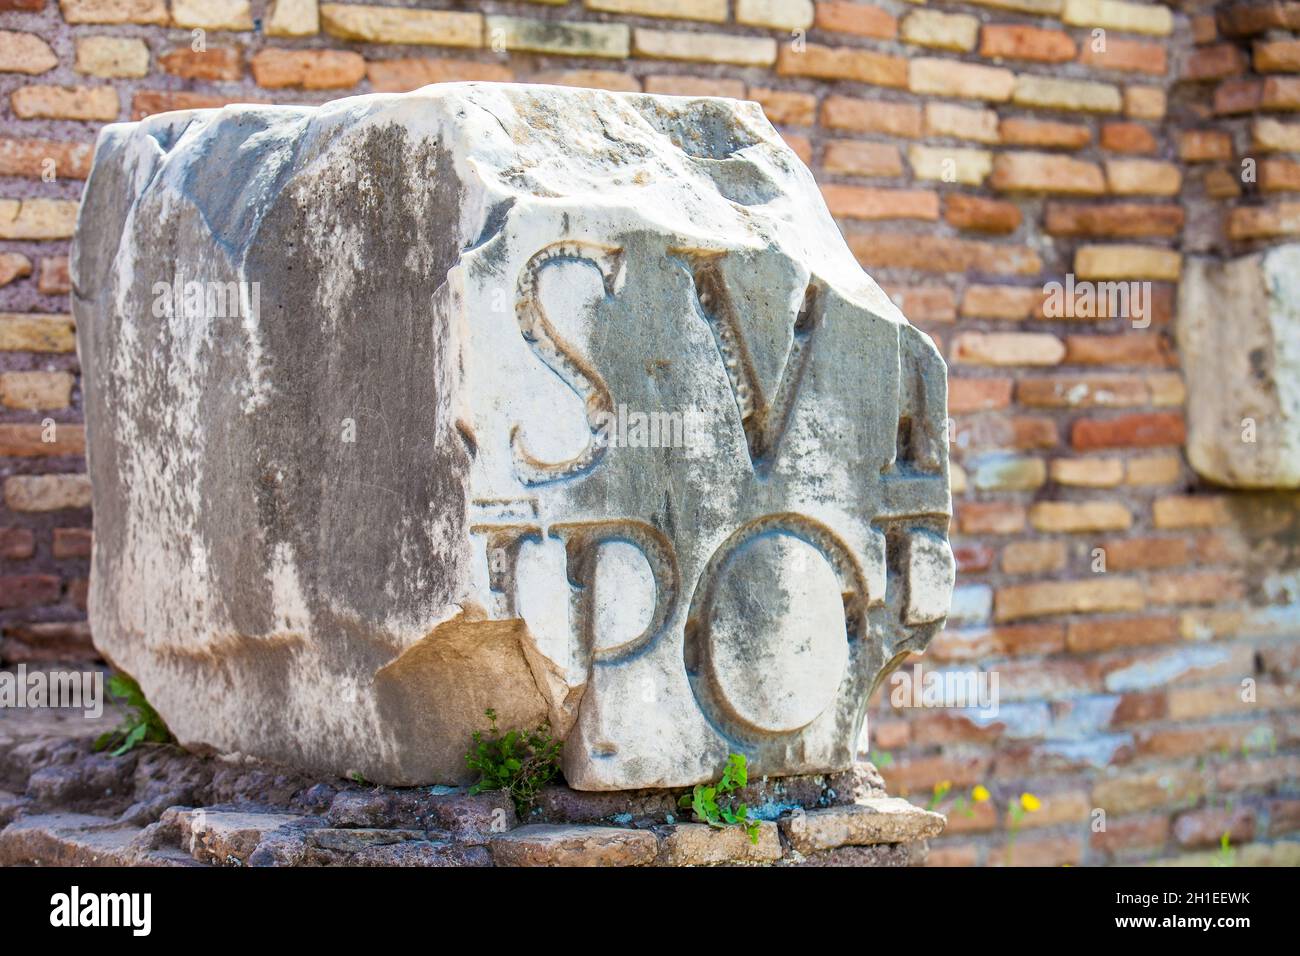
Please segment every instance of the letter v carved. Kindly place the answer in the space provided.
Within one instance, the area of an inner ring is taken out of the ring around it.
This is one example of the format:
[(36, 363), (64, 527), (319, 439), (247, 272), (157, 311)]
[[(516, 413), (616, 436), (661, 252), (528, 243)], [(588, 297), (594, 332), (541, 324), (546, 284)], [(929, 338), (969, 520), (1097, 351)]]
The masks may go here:
[(671, 250), (686, 263), (691, 274), (699, 309), (710, 325), (733, 391), (753, 468), (759, 475), (766, 475), (774, 462), (780, 442), (788, 424), (803, 376), (811, 358), (812, 338), (822, 319), (821, 295), (816, 282), (810, 282), (805, 291), (802, 304), (794, 320), (791, 342), (775, 392), (769, 399), (760, 382), (733, 297), (728, 289), (719, 263), (724, 253), (712, 253), (693, 250)]

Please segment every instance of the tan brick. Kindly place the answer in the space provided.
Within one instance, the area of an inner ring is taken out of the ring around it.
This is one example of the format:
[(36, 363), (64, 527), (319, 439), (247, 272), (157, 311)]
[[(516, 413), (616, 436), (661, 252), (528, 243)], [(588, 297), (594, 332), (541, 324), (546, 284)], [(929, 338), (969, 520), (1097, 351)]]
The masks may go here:
[(317, 0), (272, 0), (264, 25), (266, 35), (274, 37), (303, 37), (317, 34), (320, 28), (318, 4)]
[(1252, 120), (1251, 131), (1253, 148), (1260, 151), (1281, 152), (1300, 152), (1300, 124), (1287, 124), (1267, 117), (1259, 117)]
[(1063, 5), (1063, 0), (969, 0), (973, 5), (1001, 10), (1014, 11), (1046, 17), (1055, 17), (1059, 15)]
[(815, 25), (822, 30), (852, 34), (880, 39), (894, 39), (897, 35), (897, 21), (891, 13), (879, 7), (864, 3), (848, 2), (844, 0), (829, 0), (829, 2), (817, 2)]
[(1233, 154), (1233, 144), (1231, 136), (1224, 132), (1213, 130), (1186, 130), (1178, 133), (1178, 153), (1180, 160), (1188, 163), (1231, 160)]
[(1137, 159), (1121, 160), (1107, 159), (1105, 163), (1107, 184), (1111, 193), (1118, 195), (1144, 195), (1173, 196), (1178, 194), (1181, 188), (1182, 178), (1181, 172), (1175, 164), (1162, 161)]
[(996, 589), (994, 619), (999, 622), (1071, 613), (1098, 613), (1142, 610), (1145, 603), (1143, 589), (1139, 581), (1113, 576), (1098, 576), (1093, 580), (1048, 582), (1004, 586)]
[(64, 20), (70, 24), (140, 24), (166, 26), (170, 21), (166, 0), (58, 0)]
[(899, 36), (904, 42), (925, 47), (963, 52), (974, 49), (979, 31), (980, 23), (976, 17), (964, 14), (951, 14), (928, 10), (914, 10), (905, 15), (900, 24)]
[(1300, 41), (1290, 40), (1255, 41), (1253, 48), (1253, 63), (1256, 72), (1300, 72)]
[(1094, 805), (1105, 809), (1108, 814), (1118, 815), (1167, 806), (1175, 806), (1198, 799), (1204, 793), (1204, 785), (1198, 773), (1189, 769), (1163, 768), (1138, 772), (1126, 771), (1118, 776), (1097, 781), (1093, 786), (1092, 797)]
[(727, 20), (727, 0), (583, 0), (583, 4), (587, 9), (615, 14), (719, 22)]
[(1300, 202), (1285, 202), (1267, 206), (1253, 207), (1242, 207), (1231, 210), (1228, 222), (1228, 233), (1231, 238), (1237, 240), (1259, 238), (1269, 238), (1300, 234)]
[(769, 120), (776, 125), (810, 126), (814, 124), (816, 115), (816, 98), (810, 94), (751, 87), (748, 92), (749, 99), (759, 102)]
[(1004, 152), (997, 155), (994, 162), (991, 184), (995, 189), (1005, 192), (1049, 192), (1080, 195), (1098, 195), (1105, 192), (1105, 183), (1101, 170), (1095, 164), (1056, 154), (1025, 152)]
[[(32, 271), (32, 264), (30, 259), (21, 253), (9, 252), (0, 252), (0, 289), (19, 279), (31, 275)], [(0, 151), (0, 175), (7, 175), (3, 162), (3, 153)]]
[(1260, 108), (1267, 111), (1289, 111), (1300, 110), (1300, 77), (1269, 76), (1264, 80), (1260, 102)]
[(1101, 205), (1049, 202), (1045, 208), (1044, 227), (1050, 235), (1069, 236), (1110, 236), (1124, 238), (1155, 236), (1177, 237), (1181, 231), (1185, 214), (1180, 206), (1121, 203)]
[(832, 47), (808, 42), (800, 53), (788, 44), (781, 45), (775, 71), (782, 76), (799, 76), (830, 80), (842, 79), (871, 85), (902, 88), (908, 85), (908, 66), (905, 58), (855, 47)]
[(1126, 466), (1126, 482), (1131, 485), (1146, 486), (1171, 484), (1181, 478), (1182, 464), (1180, 457), (1175, 455), (1161, 455), (1144, 458), (1129, 459)]
[[(667, 31), (638, 28), (633, 31), (632, 50), (635, 56), (672, 60), (726, 63), (748, 66), (769, 66), (777, 59), (777, 45), (775, 39), (764, 37), (733, 36), (728, 34)], [(593, 55), (566, 49), (562, 50), (540, 50), (537, 52), (559, 52), (574, 55)], [(494, 19), (489, 17), (489, 30)]]
[(69, 271), (69, 260), (67, 256), (42, 257), (38, 286), (38, 291), (44, 295), (65, 295), (71, 293), (71, 281)]
[(447, 58), (403, 58), (367, 62), (367, 76), (376, 92), (403, 92), (434, 83), (477, 80), (499, 82), (507, 82), (513, 79), (513, 72), (505, 65)]
[(1204, 171), (1202, 181), (1207, 197), (1218, 199), (1239, 197), (1242, 188), (1238, 182), (1237, 175), (1231, 168), (1216, 167)]
[[(972, 284), (967, 287), (963, 295), (961, 313), (963, 317), (1015, 320), (1027, 320), (1041, 305), (1043, 292), (1038, 288), (994, 285)], [(949, 196), (949, 203), (956, 196)]]
[(874, 177), (895, 177), (903, 174), (900, 151), (896, 145), (856, 141), (840, 141), (832, 140), (826, 144), (822, 165), (825, 172)]
[[(1166, 616), (1148, 617), (1075, 621), (1068, 625), (1066, 639), (1067, 649), (1075, 653), (1092, 653), (1112, 650), (1117, 648), (1170, 643), (1178, 640), (1178, 622), (1176, 618)], [(1109, 569), (1111, 556), (1108, 550), (1107, 559)]]
[(1060, 364), (1066, 355), (1064, 345), (1058, 337), (1045, 333), (1004, 333), (964, 332), (953, 340), (952, 357), (954, 362), (966, 364), (1047, 366)]
[(1122, 482), (1124, 474), (1124, 464), (1120, 459), (1096, 458), (1055, 459), (1051, 464), (1051, 479), (1062, 486), (1101, 488), (1117, 487)]
[(1129, 86), (1124, 89), (1123, 98), (1125, 116), (1136, 119), (1158, 120), (1164, 117), (1166, 110), (1166, 95), (1163, 89), (1147, 86)]
[[(1107, 571), (1122, 571), (1172, 567), (1187, 564), (1191, 558), (1189, 543), (1185, 538), (1146, 538), (1115, 539), (1103, 542), (1101, 546), (1105, 554)], [(1171, 623), (1171, 630), (1175, 630), (1173, 619), (1169, 619)]]
[(1011, 71), (1004, 68), (956, 62), (948, 59), (920, 57), (909, 60), (907, 86), (913, 93), (1002, 102), (1010, 100), (1017, 78)]
[(937, 220), (939, 213), (939, 198), (936, 192), (924, 190), (884, 189), (836, 184), (827, 184), (821, 189), (833, 216), (869, 220), (913, 219), (931, 221)]
[(110, 86), (60, 86), (34, 85), (16, 89), (11, 96), (11, 104), (15, 115), (22, 119), (56, 119), (112, 121), (117, 120), (120, 110), (120, 104), (117, 90)]
[(0, 403), (9, 408), (29, 410), (60, 409), (69, 406), (74, 376), (67, 372), (27, 371), (0, 372)]
[(88, 474), (55, 474), (32, 476), (13, 476), (5, 479), (3, 491), (6, 505), (12, 510), (22, 512), (43, 512), (68, 509), (89, 508), (91, 504), (91, 489)]
[(51, 427), (41, 424), (0, 424), (0, 456), (25, 457), (29, 458), (56, 457), (85, 454), (84, 426), (70, 423), (60, 423)]
[(68, 353), (75, 350), (74, 324), (70, 315), (54, 314), (43, 315), (33, 314), (0, 313), (0, 351), (43, 352)]
[(1146, 279), (1178, 281), (1181, 269), (1181, 255), (1175, 251), (1145, 245), (1088, 245), (1077, 248), (1075, 256), (1074, 272), (1079, 279), (1100, 280), (1131, 280)]
[(1012, 203), (950, 192), (945, 199), (945, 220), (956, 228), (996, 234), (1007, 234), (1015, 232), (1021, 224), (1022, 216), (1020, 209)]
[(979, 459), (973, 466), (972, 486), (981, 491), (1031, 491), (1040, 487), (1046, 482), (1047, 472), (1046, 465), (1042, 459), (1035, 457), (1011, 456), (1000, 452), (988, 457)]
[(52, 160), (52, 172), (56, 178), (68, 178), (83, 179), (87, 177), (93, 153), (93, 144), (37, 139), (16, 139), (0, 138), (0, 175), (43, 177), (49, 169)]
[(976, 185), (981, 184), (992, 168), (993, 158), (991, 153), (985, 150), (954, 147), (933, 147), (913, 145), (908, 148), (908, 160), (915, 178)]
[(1060, 110), (1108, 113), (1119, 112), (1121, 108), (1121, 95), (1118, 88), (1110, 84), (1022, 74), (1015, 77), (1013, 100), (1016, 105)]
[(1171, 35), (1173, 28), (1173, 19), (1169, 8), (1157, 3), (1132, 3), (1119, 0), (1065, 0), (1061, 19), (1070, 26), (1098, 27), (1116, 31), (1163, 36)]
[(1085, 375), (1042, 378), (1022, 379), (1017, 384), (1016, 398), (1019, 403), (1032, 407), (1051, 408), (1122, 407), (1146, 404), (1149, 396), (1147, 387), (1142, 379), (1136, 376), (1104, 375)]
[[(743, 81), (718, 77), (707, 77), (672, 75), (657, 75), (645, 77), (645, 92), (670, 95), (695, 96), (722, 96), (740, 99), (745, 98), (745, 85)], [(617, 81), (621, 86), (637, 82), (635, 78), (624, 75)], [(614, 77), (621, 76), (617, 71), (599, 71)], [(576, 83), (572, 85), (591, 85)]]
[(75, 228), (78, 202), (69, 200), (39, 199), (16, 200), (12, 199), (0, 199), (0, 239), (28, 239), (35, 240), (68, 239), (72, 237)]
[(957, 522), (963, 533), (970, 534), (1014, 534), (1023, 530), (1026, 523), (1026, 514), (1023, 506), (1010, 502), (963, 502), (958, 509)]
[(1168, 366), (1174, 361), (1170, 344), (1166, 336), (1144, 333), (1110, 335), (1066, 335), (1067, 364), (1126, 366)]
[(1028, 246), (951, 238), (942, 236), (887, 232), (851, 232), (845, 236), (852, 251), (865, 268), (908, 268), (931, 272), (955, 272), (978, 271), (1001, 275), (1035, 275), (1041, 271), (1042, 263), (1038, 253)]
[[(891, 287), (886, 290), (891, 300), (912, 322), (952, 322), (956, 317), (955, 298), (951, 289), (940, 286)], [(949, 397), (949, 407), (952, 408), (951, 387)]]
[[(478, 13), (421, 10), (396, 7), (334, 3), (319, 4), (320, 27), (328, 34), (341, 39), (375, 43), (400, 44), (428, 44), (457, 47), (481, 47), (484, 42), (484, 18)], [(519, 26), (512, 23), (497, 23), (504, 37), (528, 34), (527, 24), (534, 24), (538, 21), (518, 20)], [(619, 57), (627, 56), (627, 26), (621, 28), (623, 40)], [(512, 21), (518, 18), (497, 18)]]
[(921, 110), (918, 105), (868, 100), (831, 94), (822, 102), (821, 123), (830, 129), (883, 134), (908, 138), (916, 138), (922, 135)]
[(132, 118), (138, 120), (150, 115), (178, 110), (217, 108), (233, 103), (259, 103), (265, 101), (236, 93), (213, 95), (182, 91), (139, 90), (134, 94), (132, 102)]
[(58, 58), (49, 44), (38, 35), (26, 32), (7, 30), (0, 30), (0, 72), (20, 73), (30, 75), (39, 75), (58, 66)]
[(1114, 152), (1125, 153), (1148, 154), (1158, 152), (1158, 143), (1151, 130), (1142, 124), (1130, 122), (1108, 122), (1102, 126), (1100, 141), (1101, 148)]
[(1139, 72), (1163, 77), (1167, 70), (1166, 50), (1163, 44), (1107, 37), (1103, 50), (1096, 49), (1090, 39), (1083, 42), (1078, 62), (1097, 69), (1124, 72)]
[(1132, 524), (1132, 514), (1123, 504), (1116, 502), (1092, 501), (1076, 502), (1054, 501), (1039, 501), (1029, 508), (1029, 520), (1035, 529), (1045, 532), (1065, 532), (1069, 533), (1094, 531), (1127, 530)]
[(1073, 40), (1062, 31), (1022, 25), (1000, 24), (985, 24), (981, 34), (980, 55), (986, 57), (1025, 60), (1053, 63), (1067, 62), (1075, 58), (1076, 48)]
[(1050, 121), (1031, 120), (1018, 118), (1003, 118), (1000, 124), (1000, 136), (1003, 143), (1007, 145), (1050, 147), (1079, 148), (1087, 145), (1091, 140), (1091, 132), (1087, 126), (1078, 124)]
[[(1246, 595), (1241, 571), (1234, 570), (1224, 572), (1210, 571), (1173, 574), (1149, 575), (1147, 583), (1147, 598), (1153, 605), (1218, 605), (1239, 601)], [(1248, 662), (1238, 668), (1238, 672), (1250, 673), (1253, 669), (1248, 656)]]
[(1258, 167), (1258, 181), (1260, 190), (1267, 193), (1300, 191), (1300, 164), (1288, 159), (1271, 158), (1262, 160)]
[(1218, 38), (1218, 34), (1214, 14), (1210, 13), (1192, 15), (1191, 22), (1193, 41), (1198, 45), (1212, 43)]
[(141, 39), (101, 36), (77, 38), (75, 69), (80, 73), (107, 78), (136, 78), (145, 76), (149, 73), (150, 54), (147, 46)]
[(171, 13), (173, 25), (184, 28), (199, 28), (210, 30), (250, 31), (254, 28), (250, 0), (171, 0)]
[(165, 72), (191, 79), (230, 81), (240, 80), (243, 76), (243, 62), (241, 50), (233, 47), (209, 47), (202, 51), (194, 51), (187, 47), (181, 47), (160, 56), (158, 63)]
[(1174, 496), (1158, 499), (1153, 506), (1153, 518), (1155, 526), (1160, 529), (1182, 529), (1215, 527), (1230, 523), (1231, 517), (1227, 497), (1205, 495), (1201, 496)]
[(1001, 568), (1004, 573), (1014, 575), (1051, 573), (1062, 570), (1066, 563), (1066, 548), (1064, 542), (1058, 541), (1044, 540), (1042, 541), (1021, 541), (1008, 543), (1002, 550)]
[(250, 65), (255, 80), (259, 86), (270, 88), (335, 89), (349, 88), (360, 82), (366, 75), (366, 64), (361, 55), (351, 51), (331, 50), (298, 50), (262, 49), (251, 58)]
[(1215, 90), (1213, 98), (1214, 112), (1219, 115), (1231, 115), (1258, 112), (1262, 105), (1263, 85), (1257, 79), (1230, 79), (1220, 84)]
[(993, 144), (999, 143), (998, 116), (993, 110), (960, 106), (952, 104), (931, 102), (925, 105), (926, 136), (944, 136)]
[(814, 23), (814, 5), (812, 0), (735, 0), (735, 18), (737, 23), (753, 26), (788, 31), (806, 29)]

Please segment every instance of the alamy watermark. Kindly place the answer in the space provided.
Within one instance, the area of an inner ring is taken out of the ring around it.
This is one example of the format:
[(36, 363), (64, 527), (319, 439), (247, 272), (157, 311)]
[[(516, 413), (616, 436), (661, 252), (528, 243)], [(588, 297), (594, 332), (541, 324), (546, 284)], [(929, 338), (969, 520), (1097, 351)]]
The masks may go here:
[(96, 719), (102, 715), (104, 702), (104, 677), (101, 671), (52, 671), (36, 670), (29, 672), (25, 664), (18, 664), (14, 671), (0, 671), (0, 708), (59, 708), (82, 709), (87, 719)]
[(1111, 281), (1105, 282), (1077, 281), (1073, 273), (1065, 275), (1065, 282), (1050, 281), (1043, 286), (1043, 316), (1048, 319), (1075, 319), (1118, 318), (1131, 320), (1133, 328), (1144, 329), (1151, 325), (1152, 298), (1151, 281)]
[(178, 274), (171, 281), (161, 280), (154, 283), (152, 289), (154, 296), (151, 312), (155, 318), (171, 317), (192, 319), (207, 318), (235, 318), (257, 320), (260, 308), (260, 282), (187, 279)]
[(901, 668), (890, 676), (890, 705), (896, 709), (917, 708), (977, 708), (981, 718), (997, 717), (999, 709), (999, 676), (997, 671), (965, 671), (959, 670), (925, 671), (918, 662), (910, 671)]

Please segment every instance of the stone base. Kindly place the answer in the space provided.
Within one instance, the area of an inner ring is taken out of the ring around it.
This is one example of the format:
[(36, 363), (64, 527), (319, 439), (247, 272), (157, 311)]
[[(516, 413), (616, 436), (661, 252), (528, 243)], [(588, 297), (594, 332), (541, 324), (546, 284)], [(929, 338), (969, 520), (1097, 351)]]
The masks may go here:
[(171, 746), (146, 745), (120, 757), (93, 753), (91, 743), (101, 728), (79, 717), (60, 720), (46, 712), (9, 711), (0, 722), (0, 865), (159, 866), (630, 866), (648, 865), (907, 866), (924, 861), (927, 839), (943, 830), (944, 818), (887, 795), (873, 766), (865, 763), (846, 773), (759, 780), (738, 795), (762, 822), (756, 844), (739, 828), (718, 829), (681, 819), (676, 801), (683, 791), (579, 792), (560, 785), (546, 788), (528, 819), (521, 822), (505, 793), (470, 794), (462, 787), (385, 788), (338, 780), (324, 781), (260, 762), (238, 762), (195, 755)]

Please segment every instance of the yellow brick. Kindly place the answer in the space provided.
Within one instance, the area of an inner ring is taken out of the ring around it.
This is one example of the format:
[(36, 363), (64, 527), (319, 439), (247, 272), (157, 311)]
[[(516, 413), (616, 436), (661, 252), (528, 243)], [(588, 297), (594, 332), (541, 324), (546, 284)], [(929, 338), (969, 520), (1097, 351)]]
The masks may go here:
[(918, 57), (909, 62), (908, 86), (912, 93), (1003, 102), (1010, 99), (1016, 80), (1012, 71), (1000, 67), (963, 63), (945, 59)]
[(1107, 113), (1119, 112), (1121, 108), (1121, 97), (1119, 89), (1112, 84), (1054, 78), (1035, 75), (1021, 74), (1015, 80), (1013, 102), (1018, 105), (1062, 110)]
[(979, 20), (973, 16), (962, 14), (949, 14), (926, 10), (918, 10), (907, 13), (900, 25), (899, 35), (904, 42), (927, 47), (963, 52), (974, 49), (979, 32)]
[(1051, 479), (1058, 484), (1075, 487), (1088, 487), (1101, 488), (1118, 486), (1122, 482), (1124, 475), (1124, 461), (1112, 458), (1071, 458), (1053, 460), (1051, 464)]
[(992, 154), (987, 150), (953, 147), (932, 147), (913, 145), (908, 148), (908, 158), (915, 178), (976, 185), (980, 185), (992, 169)]
[(928, 136), (945, 136), (993, 144), (999, 143), (998, 115), (993, 110), (967, 107), (938, 102), (928, 102), (925, 107), (926, 132)]
[(1169, 9), (1159, 3), (1131, 3), (1118, 0), (1065, 0), (1062, 18), (1065, 23), (1073, 26), (1098, 27), (1124, 32), (1168, 36), (1173, 30), (1173, 17)]
[(724, 22), (727, 17), (727, 0), (583, 0), (584, 6), (592, 10), (623, 15), (657, 17), (715, 22)]
[(166, 0), (60, 0), (59, 4), (64, 20), (69, 24), (133, 24), (168, 25), (169, 19)]
[(1125, 530), (1132, 526), (1132, 515), (1123, 504), (1116, 502), (1098, 502), (1094, 501), (1076, 502), (1043, 501), (1033, 504), (1029, 510), (1029, 520), (1035, 529), (1045, 532), (1079, 532)]
[[(972, 5), (1050, 17), (1059, 16), (1064, 0), (966, 0)], [(913, 2), (925, 2), (925, 0), (913, 0)]]
[(1148, 376), (1146, 382), (1151, 395), (1151, 404), (1158, 407), (1168, 407), (1184, 405), (1186, 398), (1186, 387), (1181, 375), (1176, 372), (1154, 374)]
[(1250, 129), (1255, 150), (1271, 152), (1300, 152), (1300, 124), (1286, 124), (1270, 118), (1261, 118), (1254, 119)]
[(1148, 86), (1131, 86), (1124, 89), (1124, 111), (1126, 116), (1137, 119), (1159, 120), (1164, 117), (1166, 110), (1166, 95), (1162, 89)]
[(58, 66), (58, 57), (46, 41), (34, 33), (6, 30), (0, 30), (0, 72), (10, 72), (37, 75), (48, 71)]
[(1178, 281), (1181, 269), (1181, 257), (1176, 251), (1150, 246), (1131, 244), (1081, 246), (1076, 250), (1074, 271), (1078, 279), (1101, 280), (1137, 280), (1144, 279)]
[(171, 9), (173, 23), (176, 27), (215, 30), (246, 31), (254, 29), (250, 0), (172, 0)]
[(1057, 336), (1046, 333), (1014, 333), (966, 332), (957, 336), (953, 342), (951, 356), (953, 363), (1003, 366), (1008, 365), (1023, 365), (1042, 366), (1059, 365), (1065, 356), (1065, 345)]
[(141, 39), (101, 36), (77, 38), (75, 69), (80, 73), (109, 78), (137, 78), (146, 76), (149, 72), (150, 56), (148, 47)]
[(71, 238), (75, 229), (78, 202), (70, 200), (32, 199), (23, 200), (0, 199), (0, 239), (21, 239), (42, 240)]
[(316, 35), (320, 30), (318, 0), (272, 0), (272, 5), (265, 24), (265, 31), (268, 36), (285, 37), (298, 37)]
[(320, 23), (325, 32), (338, 38), (366, 42), (401, 44), (427, 44), (458, 47), (478, 47), (483, 45), (483, 19), (481, 14), (443, 11), (431, 11), (379, 6), (328, 3), (319, 5)]
[(1212, 527), (1224, 525), (1231, 521), (1227, 497), (1206, 495), (1202, 496), (1174, 496), (1158, 499), (1153, 506), (1154, 525), (1159, 529), (1179, 529)]
[(0, 403), (9, 408), (28, 410), (60, 409), (69, 406), (74, 377), (70, 372), (54, 371), (16, 371), (0, 373)]
[(950, 461), (949, 470), (950, 485), (952, 494), (957, 495), (965, 493), (968, 487), (968, 479), (967, 474), (960, 464)]
[(1181, 191), (1182, 175), (1177, 165), (1165, 161), (1141, 159), (1108, 159), (1105, 163), (1107, 184), (1110, 192), (1117, 195), (1142, 195), (1175, 196)]
[(812, 25), (814, 18), (814, 5), (812, 0), (736, 0), (735, 18), (738, 23), (753, 26), (789, 31), (806, 29)]
[(71, 316), (64, 314), (30, 314), (0, 313), (0, 351), (69, 353), (75, 349), (75, 328)]
[(67, 509), (91, 507), (91, 487), (88, 474), (51, 474), (53, 475), (15, 476), (4, 479), (4, 497), (6, 505), (14, 511), (29, 512), (44, 512)]
[(1000, 622), (1067, 613), (1095, 613), (1113, 611), (1135, 611), (1144, 607), (1145, 599), (1142, 587), (1138, 581), (1107, 575), (1097, 575), (1095, 579), (1069, 582), (1045, 582), (1000, 587), (996, 592), (994, 618)]
[(726, 34), (676, 31), (666, 31), (638, 28), (633, 33), (633, 51), (638, 56), (661, 59), (726, 63), (754, 66), (769, 66), (775, 62), (777, 54), (777, 42), (770, 37), (745, 37)]
[(19, 88), (12, 93), (11, 102), (14, 113), (21, 119), (56, 119), (113, 121), (117, 119), (120, 111), (120, 104), (117, 90), (110, 86), (87, 87), (83, 86), (54, 86), (34, 85)]

